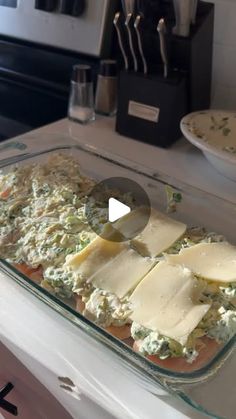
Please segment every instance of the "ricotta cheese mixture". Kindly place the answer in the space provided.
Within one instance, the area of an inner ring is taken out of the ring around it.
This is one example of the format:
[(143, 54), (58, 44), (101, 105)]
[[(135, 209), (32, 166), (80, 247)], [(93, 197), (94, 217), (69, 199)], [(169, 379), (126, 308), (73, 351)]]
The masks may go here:
[[(66, 255), (79, 251), (84, 247), (94, 238), (94, 234), (89, 227), (85, 215), (85, 207), (86, 197), (95, 183), (90, 179), (82, 176), (77, 162), (68, 156), (56, 154), (49, 158), (48, 163), (19, 166), (7, 174), (0, 173), (0, 197), (1, 201), (0, 212), (0, 257), (12, 262), (19, 263), (24, 262), (33, 267), (41, 266), (45, 269), (50, 266), (56, 268), (64, 263)], [(56, 279), (59, 273), (55, 271)]]

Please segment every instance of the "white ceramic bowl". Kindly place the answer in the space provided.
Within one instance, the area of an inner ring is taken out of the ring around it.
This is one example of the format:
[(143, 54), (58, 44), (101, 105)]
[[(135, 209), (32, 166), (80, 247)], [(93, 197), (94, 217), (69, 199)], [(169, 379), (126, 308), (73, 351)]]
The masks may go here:
[(181, 130), (187, 140), (188, 140), (202, 151), (210, 163), (223, 175), (232, 180), (236, 181), (236, 112), (233, 112), (221, 110), (207, 110), (205, 111), (199, 111), (186, 115), (181, 121)]

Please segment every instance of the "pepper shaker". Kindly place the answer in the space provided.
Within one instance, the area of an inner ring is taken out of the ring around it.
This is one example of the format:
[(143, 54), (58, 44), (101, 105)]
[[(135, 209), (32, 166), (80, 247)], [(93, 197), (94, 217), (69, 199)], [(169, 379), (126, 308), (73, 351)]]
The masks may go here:
[(100, 69), (98, 77), (96, 94), (95, 105), (95, 109), (97, 113), (110, 116), (115, 115), (117, 110), (117, 62), (114, 60), (102, 60), (100, 64)]
[(84, 124), (92, 121), (95, 119), (94, 104), (94, 98), (93, 87), (92, 74), (91, 67), (87, 65), (75, 65), (73, 68), (71, 83), (70, 97), (69, 100), (68, 115), (69, 119), (79, 122)]

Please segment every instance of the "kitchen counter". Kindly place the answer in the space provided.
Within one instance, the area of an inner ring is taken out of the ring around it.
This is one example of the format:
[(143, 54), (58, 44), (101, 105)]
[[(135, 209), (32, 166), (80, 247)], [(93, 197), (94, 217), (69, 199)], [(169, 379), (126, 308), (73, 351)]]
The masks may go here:
[[(205, 417), (195, 412), (182, 402), (170, 396), (160, 388), (158, 397), (148, 392), (142, 385), (137, 376), (132, 382), (129, 371), (116, 359), (116, 364), (106, 348), (88, 338), (72, 324), (6, 276), (1, 274), (0, 289), (0, 340), (60, 402), (75, 419), (109, 419), (113, 418), (154, 419), (157, 411), (161, 412), (161, 419), (182, 419), (186, 418), (197, 419)], [(202, 154), (186, 141), (182, 139), (168, 150), (161, 149), (117, 135), (114, 131), (114, 118), (98, 118), (94, 123), (85, 126), (70, 122), (66, 119), (44, 127), (34, 132), (47, 133), (69, 134), (79, 141), (115, 154), (119, 160), (123, 158), (131, 160), (131, 165), (141, 164), (150, 168), (157, 172), (167, 174), (187, 183), (231, 201), (236, 202), (235, 183), (224, 178), (212, 168)], [(73, 384), (64, 389), (60, 377), (69, 377)], [(8, 149), (0, 151), (3, 159)], [(138, 399), (142, 400), (142, 406), (137, 408)], [(30, 133), (21, 138), (30, 138), (32, 134)], [(33, 147), (33, 136), (29, 145)]]
[(200, 151), (183, 138), (177, 142), (169, 149), (163, 149), (128, 138), (118, 135), (115, 131), (115, 119), (99, 117), (96, 121), (88, 125), (82, 125), (68, 121), (67, 119), (62, 120), (41, 129), (40, 132), (48, 132), (69, 133), (79, 140), (84, 142), (90, 145), (104, 150), (116, 155), (151, 168), (156, 172), (167, 174), (183, 182), (211, 193), (233, 202), (236, 202), (236, 183), (224, 177), (215, 170), (209, 163)]

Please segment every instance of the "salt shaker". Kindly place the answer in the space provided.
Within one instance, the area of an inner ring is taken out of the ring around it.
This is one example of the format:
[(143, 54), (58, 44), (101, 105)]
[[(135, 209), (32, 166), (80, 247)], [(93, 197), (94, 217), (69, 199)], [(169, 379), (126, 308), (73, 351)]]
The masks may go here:
[(68, 115), (69, 119), (85, 124), (95, 119), (94, 104), (94, 98), (93, 87), (92, 74), (91, 67), (87, 65), (74, 65), (73, 69), (71, 81), (71, 87), (70, 94), (68, 111)]
[(108, 115), (110, 116), (115, 115), (117, 108), (117, 64), (115, 60), (102, 60), (100, 65), (100, 69), (98, 77), (96, 94), (95, 105), (95, 109), (97, 113), (104, 115)]

